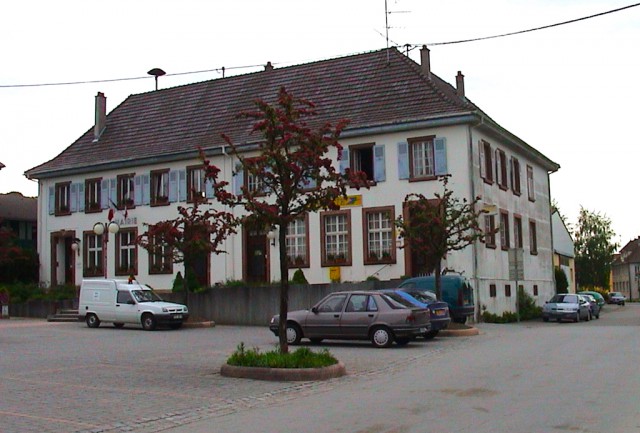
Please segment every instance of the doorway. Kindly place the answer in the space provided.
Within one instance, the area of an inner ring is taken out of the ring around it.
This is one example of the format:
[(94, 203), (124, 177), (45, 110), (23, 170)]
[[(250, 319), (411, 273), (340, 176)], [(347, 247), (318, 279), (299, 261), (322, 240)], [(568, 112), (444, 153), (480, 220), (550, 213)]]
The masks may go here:
[(51, 234), (51, 286), (71, 285), (75, 285), (75, 270), (76, 260), (75, 251), (71, 248), (75, 237), (75, 232), (71, 231), (62, 231), (60, 232), (55, 232)]
[(259, 283), (265, 283), (270, 282), (268, 248), (267, 229), (260, 225), (247, 221), (244, 228), (244, 242), (243, 261), (244, 267), (243, 278), (246, 282)]

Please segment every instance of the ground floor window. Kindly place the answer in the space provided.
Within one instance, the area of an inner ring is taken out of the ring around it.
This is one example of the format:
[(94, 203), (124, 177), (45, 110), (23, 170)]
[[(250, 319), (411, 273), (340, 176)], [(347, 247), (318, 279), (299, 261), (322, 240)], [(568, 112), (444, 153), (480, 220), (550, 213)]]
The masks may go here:
[(338, 211), (334, 212), (326, 212), (321, 215), (321, 225), (322, 235), (321, 239), (322, 257), (322, 266), (347, 266), (351, 265), (351, 223), (349, 211)]

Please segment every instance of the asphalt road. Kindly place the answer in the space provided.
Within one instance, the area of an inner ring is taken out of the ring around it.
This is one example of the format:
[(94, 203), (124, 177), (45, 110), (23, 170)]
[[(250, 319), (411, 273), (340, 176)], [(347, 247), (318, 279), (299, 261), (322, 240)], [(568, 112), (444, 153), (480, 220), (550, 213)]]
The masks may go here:
[(306, 383), (279, 383), (223, 378), (218, 369), (239, 342), (268, 351), (278, 340), (263, 327), (223, 327), (147, 332), (137, 329), (117, 330), (107, 326), (92, 330), (78, 323), (50, 324), (42, 321), (20, 320), (0, 321), (0, 432), (169, 432), (173, 433), (236, 432), (343, 432), (347, 433), (462, 432), (640, 432), (640, 378), (636, 371), (640, 362), (640, 305), (628, 304), (624, 307), (606, 306), (599, 320), (576, 324), (535, 322), (507, 325), (480, 324), (481, 335), (412, 343), (407, 348), (373, 349), (367, 342), (321, 344), (347, 365), (349, 376), (324, 382)]

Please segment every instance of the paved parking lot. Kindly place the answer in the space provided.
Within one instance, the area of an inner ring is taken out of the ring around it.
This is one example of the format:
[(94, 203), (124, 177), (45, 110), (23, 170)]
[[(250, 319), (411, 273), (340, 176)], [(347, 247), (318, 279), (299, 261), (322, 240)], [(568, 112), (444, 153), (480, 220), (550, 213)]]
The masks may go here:
[(233, 327), (193, 328), (147, 332), (135, 328), (115, 329), (107, 324), (92, 330), (81, 323), (49, 323), (39, 320), (10, 319), (0, 321), (0, 429), (5, 433), (48, 432), (153, 432), (217, 415), (288, 400), (311, 393), (321, 392), (343, 383), (391, 369), (398, 369), (416, 360), (452, 350), (475, 337), (443, 338), (428, 342), (420, 341), (403, 348), (375, 349), (367, 342), (340, 342), (321, 344), (347, 365), (348, 377), (317, 383), (281, 383), (226, 378), (219, 375), (219, 368), (241, 341), (247, 346), (269, 351), (277, 345), (277, 338), (265, 327)]

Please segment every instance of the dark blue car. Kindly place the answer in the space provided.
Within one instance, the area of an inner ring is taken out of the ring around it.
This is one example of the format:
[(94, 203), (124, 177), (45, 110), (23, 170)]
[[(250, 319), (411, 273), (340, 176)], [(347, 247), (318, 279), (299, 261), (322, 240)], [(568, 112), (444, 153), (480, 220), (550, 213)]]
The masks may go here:
[(446, 329), (451, 321), (448, 306), (446, 302), (438, 301), (435, 296), (428, 292), (400, 290), (396, 289), (386, 289), (382, 292), (392, 292), (397, 294), (418, 307), (423, 308), (429, 308), (431, 315), (431, 329), (424, 334), (424, 339), (432, 339), (438, 334), (440, 330)]

